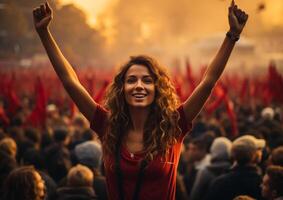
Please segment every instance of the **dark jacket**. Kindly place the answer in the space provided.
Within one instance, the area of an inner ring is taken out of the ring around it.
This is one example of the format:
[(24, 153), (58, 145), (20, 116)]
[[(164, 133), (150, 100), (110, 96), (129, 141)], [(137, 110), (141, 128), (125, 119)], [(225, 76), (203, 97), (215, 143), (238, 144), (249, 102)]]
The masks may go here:
[(57, 184), (61, 181), (60, 180), (64, 178), (67, 174), (72, 165), (71, 164), (71, 159), (69, 150), (63, 145), (58, 143), (54, 143), (45, 149), (45, 154), (44, 152), (46, 167), (49, 174)]
[(94, 178), (93, 187), (96, 194), (97, 195), (97, 199), (100, 200), (106, 200), (108, 199), (107, 192), (106, 180), (104, 176), (99, 175)]
[(52, 200), (96, 200), (96, 196), (94, 191), (92, 187), (63, 187), (58, 189), (57, 189), (56, 193), (52, 198)]
[(220, 162), (214, 162), (205, 168), (199, 171), (196, 177), (191, 193), (190, 199), (193, 200), (201, 200), (206, 198), (207, 193), (203, 191), (208, 191), (209, 187), (210, 187), (212, 182), (218, 177), (223, 174), (227, 172), (231, 166), (230, 162), (226, 161), (222, 161)]
[(231, 169), (231, 171), (226, 174), (222, 175), (215, 179), (209, 188), (206, 200), (231, 200), (237, 196), (242, 195), (247, 195), (252, 197), (258, 200), (262, 199), (261, 196), (261, 191), (260, 186), (262, 178), (258, 171), (257, 167), (253, 166), (236, 166)]

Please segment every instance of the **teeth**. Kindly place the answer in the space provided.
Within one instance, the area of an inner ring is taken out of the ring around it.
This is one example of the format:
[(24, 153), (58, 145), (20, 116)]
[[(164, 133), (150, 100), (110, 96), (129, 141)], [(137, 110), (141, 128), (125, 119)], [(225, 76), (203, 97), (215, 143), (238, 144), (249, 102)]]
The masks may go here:
[(145, 94), (134, 94), (136, 95), (132, 95), (137, 98), (142, 98), (146, 96)]

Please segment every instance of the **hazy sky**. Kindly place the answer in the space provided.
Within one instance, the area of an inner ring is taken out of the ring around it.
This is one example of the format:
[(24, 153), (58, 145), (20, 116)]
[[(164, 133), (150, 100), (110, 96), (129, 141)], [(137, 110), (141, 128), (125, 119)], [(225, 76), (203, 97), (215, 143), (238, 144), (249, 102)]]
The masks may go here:
[(70, 3), (74, 3), (75, 4), (86, 12), (89, 18), (89, 23), (91, 24), (95, 24), (96, 22), (96, 18), (97, 14), (99, 14), (105, 7), (110, 0), (62, 0), (60, 1), (64, 4)]
[[(237, 3), (253, 10), (256, 10), (258, 5), (263, 2), (266, 6), (266, 8), (262, 13), (262, 20), (265, 24), (269, 24), (274, 25), (283, 24), (283, 0), (239, 0), (235, 2)], [(73, 3), (75, 4), (86, 12), (89, 18), (89, 23), (91, 24), (95, 24), (97, 20), (96, 19), (97, 15), (103, 12), (106, 7), (107, 9), (107, 5), (112, 5), (120, 1), (118, 0), (61, 0), (62, 4), (69, 3)], [(231, 1), (223, 0), (210, 0), (206, 2), (209, 3), (211, 8), (216, 7), (213, 5), (219, 4), (219, 2), (223, 4), (226, 4)], [(190, 2), (194, 4), (198, 2), (199, 1), (195, 0)], [(172, 4), (176, 2), (172, 0)], [(132, 1), (127, 1), (128, 4)], [(189, 2), (191, 1), (190, 0), (186, 0)]]
[[(115, 55), (119, 60), (123, 55), (127, 55), (138, 52), (147, 53), (170, 58), (180, 54), (190, 52), (190, 45), (199, 39), (210, 37), (218, 33), (222, 38), (229, 27), (228, 22), (228, 8), (230, 4), (231, 0), (131, 0), (60, 0), (64, 3), (74, 3), (79, 7), (86, 12), (89, 19), (89, 23), (93, 25), (105, 35), (108, 42), (106, 47), (111, 55)], [(283, 30), (283, 0), (235, 0), (237, 5), (249, 14), (249, 18), (248, 23), (242, 35), (251, 39), (257, 35), (266, 35), (269, 37), (273, 34), (274, 30)]]

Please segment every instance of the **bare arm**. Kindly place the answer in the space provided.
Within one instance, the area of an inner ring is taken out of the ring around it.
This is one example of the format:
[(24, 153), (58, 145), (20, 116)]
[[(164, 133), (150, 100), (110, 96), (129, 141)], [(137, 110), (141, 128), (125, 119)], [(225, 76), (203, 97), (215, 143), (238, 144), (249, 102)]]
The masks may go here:
[(63, 55), (49, 30), (48, 26), (52, 18), (52, 10), (49, 6), (47, 2), (43, 5), (33, 10), (34, 21), (35, 27), (51, 62), (55, 71), (62, 83), (67, 92), (73, 100), (78, 107), (82, 114), (91, 122), (94, 113), (96, 109), (96, 103), (89, 94), (86, 90), (81, 84), (75, 72), (70, 64)]
[(229, 8), (229, 22), (230, 28), (229, 32), (231, 33), (230, 37), (226, 36), (226, 37), (215, 57), (211, 63), (208, 67), (201, 82), (196, 88), (190, 97), (185, 101), (184, 105), (184, 109), (186, 117), (188, 121), (192, 121), (196, 117), (203, 107), (211, 92), (214, 86), (220, 77), (224, 69), (234, 47), (235, 46), (236, 38), (239, 37), (245, 25), (248, 18), (248, 15), (237, 7), (234, 3), (234, 0), (232, 0), (231, 6)]

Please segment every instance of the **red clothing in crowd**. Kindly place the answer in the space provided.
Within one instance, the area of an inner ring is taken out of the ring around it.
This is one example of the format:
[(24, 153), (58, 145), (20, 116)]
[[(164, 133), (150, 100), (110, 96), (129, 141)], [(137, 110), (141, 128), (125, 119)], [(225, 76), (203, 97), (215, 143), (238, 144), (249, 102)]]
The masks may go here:
[[(170, 148), (166, 162), (160, 156), (156, 156), (153, 161), (150, 162), (145, 169), (144, 175), (139, 195), (139, 200), (157, 199), (161, 200), (166, 199), (171, 200), (175, 199), (176, 183), (177, 168), (181, 151), (181, 147), (185, 134), (191, 129), (192, 125), (191, 123), (187, 123), (183, 109), (181, 105), (178, 110), (180, 115), (179, 126), (182, 132), (181, 136), (176, 144)], [(123, 177), (123, 188), (125, 200), (132, 200), (133, 197), (139, 171), (140, 162), (145, 154), (141, 153), (136, 153), (131, 155), (130, 153), (124, 145), (121, 146), (121, 160), (120, 164)], [(108, 156), (104, 160), (106, 179), (108, 190), (108, 197), (112, 200), (119, 200), (119, 194), (117, 184), (115, 161), (115, 155), (112, 156)], [(107, 121), (107, 111), (100, 106), (98, 106), (92, 122), (91, 123), (91, 128), (99, 135), (100, 139), (103, 138), (103, 134), (105, 133)]]

